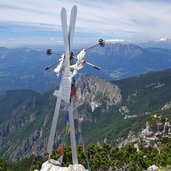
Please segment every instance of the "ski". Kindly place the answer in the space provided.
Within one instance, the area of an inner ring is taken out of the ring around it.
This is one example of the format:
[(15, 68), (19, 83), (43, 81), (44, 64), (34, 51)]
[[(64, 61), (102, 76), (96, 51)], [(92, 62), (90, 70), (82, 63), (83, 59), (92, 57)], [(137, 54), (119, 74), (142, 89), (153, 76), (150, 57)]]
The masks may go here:
[[(61, 82), (59, 89), (59, 91), (55, 91), (55, 96), (57, 96), (57, 99), (54, 114), (51, 127), (50, 135), (48, 141), (47, 151), (49, 154), (49, 156), (51, 156), (53, 148), (54, 141), (57, 124), (58, 120), (60, 107), (61, 103), (61, 99), (68, 103), (69, 103), (70, 99), (71, 86), (71, 82), (69, 78), (70, 74), (69, 67), (70, 63), (69, 58), (69, 51), (70, 53), (69, 46), (68, 36), (67, 21), (67, 17), (65, 8), (62, 8), (61, 13), (61, 20), (63, 36), (65, 48), (65, 56), (64, 65), (64, 69)], [(50, 160), (50, 157), (49, 158)]]
[(61, 99), (59, 98), (57, 98), (55, 109), (53, 118), (51, 128), (50, 135), (48, 140), (47, 151), (49, 155), (49, 160), (50, 158), (50, 157), (52, 154), (54, 141), (56, 129), (58, 119), (61, 102)]
[(62, 27), (63, 37), (65, 48), (65, 59), (64, 64), (65, 68), (66, 66), (68, 67), (70, 63), (69, 61), (70, 51), (69, 47), (68, 32), (67, 18), (66, 9), (64, 8), (62, 8), (61, 13), (61, 23)]
[[(68, 107), (69, 115), (70, 131), (71, 148), (72, 152), (72, 160), (73, 164), (78, 164), (77, 148), (76, 145), (75, 129), (74, 125), (73, 108), (73, 102), (71, 98), (71, 101)], [(71, 11), (70, 19), (69, 32), (68, 34), (69, 48), (71, 54), (71, 50), (73, 43), (74, 34), (76, 21), (77, 13), (77, 7), (75, 6), (74, 5)], [(69, 59), (72, 60), (72, 58)]]
[[(61, 14), (61, 21), (62, 31), (65, 49), (65, 54), (60, 58), (62, 59), (46, 67), (45, 70), (47, 70), (58, 62), (62, 62), (56, 67), (57, 71), (61, 73), (62, 76), (60, 84), (59, 89), (54, 92), (54, 94), (57, 98), (56, 103), (54, 114), (51, 127), (49, 139), (48, 140), (47, 151), (49, 154), (49, 160), (52, 153), (55, 138), (55, 134), (59, 115), (60, 108), (62, 100), (66, 103), (66, 107), (69, 113), (70, 133), (70, 138), (72, 154), (72, 160), (73, 164), (78, 164), (77, 148), (76, 143), (75, 129), (74, 125), (73, 106), (73, 100), (71, 90), (71, 86), (74, 86), (75, 81), (72, 77), (74, 72), (77, 73), (78, 69), (82, 68), (84, 63), (86, 63), (91, 66), (98, 70), (102, 69), (101, 68), (97, 66), (86, 61), (85, 60), (85, 54), (87, 53), (83, 52), (99, 45), (103, 47), (105, 45), (104, 40), (100, 39), (97, 45), (95, 45), (92, 47), (85, 49), (79, 53), (77, 57), (74, 57), (74, 56), (71, 50), (72, 49), (74, 36), (76, 22), (77, 14), (77, 7), (76, 5), (72, 7), (70, 18), (69, 28), (68, 30), (67, 20), (67, 16), (66, 9), (62, 7)], [(48, 49), (46, 53), (50, 56), (50, 55), (54, 54), (51, 49)], [(76, 64), (73, 64), (73, 58), (75, 58), (78, 60)], [(74, 67), (74, 69), (71, 74), (70, 68)]]
[(71, 84), (71, 77), (69, 65), (70, 65), (70, 52), (68, 36), (68, 31), (67, 18), (66, 9), (64, 8), (62, 8), (61, 13), (61, 21), (63, 36), (65, 48), (65, 53), (64, 66), (64, 70), (62, 76), (61, 82), (58, 94), (57, 96), (64, 100), (67, 103), (71, 102), (70, 101)]
[(69, 45), (70, 51), (72, 49), (74, 34), (76, 22), (77, 12), (77, 7), (78, 6), (74, 5), (71, 11), (70, 19), (69, 32), (68, 38), (69, 40)]

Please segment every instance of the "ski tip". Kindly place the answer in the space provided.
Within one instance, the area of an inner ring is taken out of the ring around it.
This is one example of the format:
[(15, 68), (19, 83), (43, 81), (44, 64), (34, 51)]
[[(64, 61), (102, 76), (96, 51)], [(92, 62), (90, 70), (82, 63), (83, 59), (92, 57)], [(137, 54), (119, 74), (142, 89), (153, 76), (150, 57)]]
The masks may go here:
[(64, 11), (65, 9), (66, 8), (62, 7), (61, 11)]
[(72, 8), (72, 9), (77, 11), (77, 6), (75, 4)]
[(77, 5), (74, 5), (73, 8), (77, 8)]
[(63, 7), (61, 10), (61, 14), (64, 13), (66, 13), (66, 9)]

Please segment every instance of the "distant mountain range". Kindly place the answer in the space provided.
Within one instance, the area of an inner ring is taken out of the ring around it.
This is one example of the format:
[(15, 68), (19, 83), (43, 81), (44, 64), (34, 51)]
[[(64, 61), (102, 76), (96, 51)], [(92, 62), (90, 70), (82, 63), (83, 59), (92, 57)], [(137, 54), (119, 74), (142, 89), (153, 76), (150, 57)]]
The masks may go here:
[(149, 41), (138, 43), (138, 45), (145, 48), (149, 48), (153, 47), (167, 49), (171, 49), (171, 39), (167, 38), (161, 38), (161, 39), (154, 41)]
[(87, 58), (92, 60), (91, 61), (102, 67), (102, 72), (97, 73), (95, 74), (99, 76), (109, 80), (113, 80), (121, 79), (133, 76), (151, 71), (157, 71), (166, 69), (171, 67), (171, 50), (158, 48), (143, 48), (139, 46), (133, 44), (113, 43), (109, 43), (111, 44), (107, 44), (104, 48), (100, 48), (100, 47), (94, 49), (89, 53)]
[[(138, 45), (127, 43), (121, 42), (123, 43), (107, 43), (104, 48), (100, 47), (95, 48), (91, 50), (87, 51), (87, 61), (99, 65), (102, 69), (101, 71), (97, 71), (93, 68), (87, 65), (86, 67), (79, 72), (80, 75), (85, 73), (88, 74), (92, 74), (108, 80), (118, 80), (126, 78), (151, 71), (157, 71), (166, 69), (171, 68), (171, 54), (170, 45), (168, 45), (167, 50), (163, 45), (163, 48), (159, 48), (153, 44), (153, 47), (143, 44)], [(45, 91), (54, 87), (58, 86), (58, 80), (56, 79), (52, 69), (48, 71), (45, 71), (44, 68), (48, 65), (52, 63), (56, 60), (56, 56), (50, 57), (46, 56), (45, 52), (38, 51), (25, 48), (18, 48), (14, 49), (0, 48), (0, 92), (7, 90), (28, 88), (40, 92)]]
[[(149, 116), (155, 114), (161, 114), (171, 119), (171, 69), (160, 72), (153, 72), (122, 80), (110, 82), (103, 79), (90, 75), (80, 77), (77, 83), (77, 99), (74, 106), (78, 109), (79, 118), (82, 128), (86, 144), (100, 142), (108, 142), (112, 144), (118, 144), (122, 140), (127, 137), (130, 131), (131, 131), (135, 134), (142, 130)], [(34, 153), (42, 153), (46, 151), (47, 140), (49, 135), (50, 127), (53, 115), (55, 100), (52, 90), (41, 94), (30, 90), (12, 90), (14, 91), (9, 91), (0, 96), (0, 147), (0, 156), (3, 156), (11, 160), (17, 160), (29, 155), (34, 151)], [(58, 129), (55, 140), (55, 147), (56, 149), (62, 138), (65, 128), (65, 123), (64, 119), (65, 115), (64, 104), (62, 104), (63, 108), (61, 111), (58, 125)]]
[(4, 90), (19, 89), (26, 88), (38, 91), (40, 92), (46, 90), (55, 86), (55, 78), (54, 74), (51, 73), (53, 72), (45, 72), (44, 68), (50, 63), (54, 60), (50, 58), (49, 58), (42, 52), (33, 50), (26, 48), (22, 48), (10, 49), (0, 47), (0, 92), (3, 92)]

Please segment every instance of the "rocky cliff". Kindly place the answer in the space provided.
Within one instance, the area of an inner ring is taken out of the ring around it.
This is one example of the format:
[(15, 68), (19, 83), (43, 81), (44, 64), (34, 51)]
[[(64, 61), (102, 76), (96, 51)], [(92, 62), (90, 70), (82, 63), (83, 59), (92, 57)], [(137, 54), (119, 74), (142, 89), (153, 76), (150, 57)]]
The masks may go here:
[[(38, 154), (46, 152), (47, 141), (49, 135), (50, 127), (53, 115), (54, 107), (56, 99), (55, 98), (52, 91), (42, 94), (34, 93), (33, 97), (16, 107), (16, 109), (11, 110), (11, 115), (10, 119), (5, 120), (0, 126), (0, 145), (1, 147), (0, 154), (7, 158), (11, 160), (18, 160), (30, 155), (33, 153)], [(99, 78), (92, 76), (83, 76), (77, 80), (77, 97), (75, 103), (75, 109), (79, 108), (79, 120), (85, 123), (91, 120), (93, 123), (92, 117), (92, 113), (96, 110), (102, 106), (104, 110), (103, 113), (111, 107), (119, 104), (122, 98), (120, 90), (116, 85)], [(59, 120), (58, 126), (58, 130), (56, 136), (55, 147), (57, 147), (60, 139), (63, 134), (64, 130), (64, 114), (65, 106), (66, 105), (62, 104), (62, 108)], [(13, 98), (15, 98), (15, 91)], [(3, 110), (2, 113), (3, 116)]]
[[(79, 110), (81, 120), (88, 119), (92, 120), (90, 119), (92, 118), (91, 113), (95, 111), (96, 108), (103, 108), (101, 112), (103, 113), (107, 110), (112, 106), (119, 105), (122, 99), (121, 91), (118, 86), (107, 81), (91, 75), (86, 75), (81, 77), (80, 78), (79, 80), (78, 80), (76, 85), (77, 89), (77, 97), (75, 101), (76, 107), (82, 110)], [(91, 112), (87, 112), (87, 108), (90, 109)]]
[(151, 148), (155, 148), (159, 151), (161, 145), (171, 139), (171, 124), (168, 120), (168, 118), (166, 118), (161, 115), (158, 115), (156, 114), (149, 117), (145, 127), (143, 130), (136, 135), (131, 132), (129, 134), (128, 138), (120, 143), (119, 146), (120, 147), (124, 146), (128, 144), (133, 143), (135, 147), (139, 150), (139, 147), (142, 146), (146, 148), (153, 147)]

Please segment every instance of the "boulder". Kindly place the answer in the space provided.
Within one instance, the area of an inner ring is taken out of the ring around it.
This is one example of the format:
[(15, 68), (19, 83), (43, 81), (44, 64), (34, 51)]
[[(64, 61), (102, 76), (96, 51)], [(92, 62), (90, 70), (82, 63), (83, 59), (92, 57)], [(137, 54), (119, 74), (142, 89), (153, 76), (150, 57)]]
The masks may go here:
[(158, 171), (159, 169), (157, 166), (153, 165), (151, 166), (146, 170), (149, 171)]
[(64, 167), (60, 166), (60, 163), (59, 162), (52, 159), (50, 161), (46, 161), (46, 162), (42, 164), (42, 167), (40, 171), (86, 171), (86, 169), (80, 164), (69, 165), (69, 167)]

